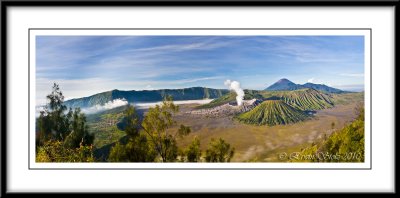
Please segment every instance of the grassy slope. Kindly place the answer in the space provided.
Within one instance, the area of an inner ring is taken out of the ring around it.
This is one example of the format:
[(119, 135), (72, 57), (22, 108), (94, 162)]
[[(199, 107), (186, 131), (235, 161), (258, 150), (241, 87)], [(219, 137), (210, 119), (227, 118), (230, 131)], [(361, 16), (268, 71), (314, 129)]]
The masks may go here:
[(89, 132), (95, 134), (94, 147), (99, 148), (103, 146), (114, 142), (125, 136), (125, 132), (121, 131), (117, 126), (118, 123), (122, 121), (123, 117), (123, 112), (127, 106), (124, 106), (116, 108), (110, 110), (88, 115), (87, 118), (89, 128)]
[(235, 118), (240, 121), (247, 124), (262, 125), (268, 125), (270, 126), (282, 124), (288, 124), (297, 122), (302, 121), (308, 118), (307, 114), (299, 110), (292, 107), (280, 100), (267, 100), (250, 111), (242, 114)]
[[(333, 95), (338, 99), (342, 98), (342, 94), (328, 94), (312, 89), (305, 88), (307, 89), (302, 89), (290, 91), (263, 91), (249, 90), (245, 90), (245, 95), (244, 99), (247, 100), (255, 98), (260, 99), (276, 99), (282, 100), (291, 106), (299, 109), (304, 111), (308, 111), (319, 110), (334, 107), (334, 100)], [(211, 108), (222, 105), (235, 100), (236, 95), (233, 91), (214, 100), (208, 104), (201, 105), (197, 107), (198, 109), (207, 108)], [(341, 100), (347, 100), (346, 98)], [(352, 96), (348, 96), (351, 98)]]
[(319, 110), (333, 107), (334, 105), (332, 96), (313, 89), (298, 89), (300, 90), (288, 91), (263, 91), (259, 93), (264, 97), (268, 99), (279, 99), (283, 101), (291, 106), (299, 109), (305, 111)]
[(225, 104), (235, 100), (236, 94), (234, 92), (230, 92), (230, 93), (224, 95), (218, 98), (211, 101), (210, 103), (202, 105), (197, 106), (196, 109), (211, 108)]
[(334, 103), (338, 105), (340, 104), (344, 104), (344, 105), (352, 103), (356, 103), (364, 100), (364, 92), (359, 92), (355, 93), (350, 93), (336, 94), (332, 94), (332, 98)]

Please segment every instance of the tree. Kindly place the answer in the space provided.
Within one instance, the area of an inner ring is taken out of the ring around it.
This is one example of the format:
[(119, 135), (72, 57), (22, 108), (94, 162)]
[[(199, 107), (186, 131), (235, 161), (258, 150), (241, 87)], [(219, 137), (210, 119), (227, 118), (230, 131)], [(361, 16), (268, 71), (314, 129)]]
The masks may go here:
[(357, 103), (356, 107), (355, 108), (355, 114), (357, 115), (357, 119), (362, 120), (364, 121), (365, 119), (365, 109), (364, 104), (362, 101), (361, 103)]
[(149, 108), (148, 112), (144, 118), (142, 125), (143, 130), (147, 135), (152, 143), (156, 151), (161, 158), (162, 162), (171, 162), (176, 160), (178, 153), (178, 149), (176, 143), (176, 139), (187, 135), (191, 132), (190, 128), (183, 125), (180, 125), (179, 129), (174, 133), (168, 132), (168, 130), (176, 125), (176, 121), (173, 120), (173, 115), (179, 111), (179, 107), (175, 105), (172, 101), (172, 97), (166, 97), (163, 102), (161, 106), (157, 105), (153, 108)]
[(58, 84), (54, 83), (52, 89), (52, 91), (47, 97), (48, 102), (44, 108), (37, 120), (38, 125), (37, 130), (36, 149), (37, 153), (36, 160), (39, 162), (75, 162), (80, 161), (85, 162), (94, 161), (92, 144), (94, 139), (94, 135), (90, 134), (87, 127), (85, 114), (81, 113), (79, 108), (74, 109), (74, 111), (70, 108), (66, 114), (67, 107), (64, 104), (64, 97), (60, 89)]
[(129, 162), (128, 157), (126, 152), (126, 148), (125, 145), (124, 145), (119, 142), (117, 142), (111, 149), (109, 154), (108, 161), (113, 162)]
[(50, 140), (46, 142), (45, 141), (44, 145), (37, 147), (36, 163), (37, 162), (94, 162), (95, 160), (93, 156), (93, 148), (92, 146), (88, 146), (80, 145), (79, 147), (75, 148), (66, 148), (63, 143), (62, 141), (54, 140)]
[(81, 112), (80, 108), (76, 108), (70, 117), (72, 117), (72, 119), (70, 122), (70, 131), (71, 131), (64, 141), (65, 145), (70, 148), (76, 148), (80, 146), (80, 144), (85, 145), (89, 145), (93, 144), (94, 139), (94, 135), (89, 133), (88, 131), (88, 127), (86, 123), (86, 118), (85, 114), (81, 113)]
[(222, 138), (217, 139), (219, 140), (212, 139), (207, 150), (206, 151), (206, 156), (205, 158), (207, 162), (230, 162), (230, 161), (234, 154), (235, 148), (231, 148), (230, 144), (226, 143)]
[(127, 143), (123, 144), (119, 141), (111, 150), (108, 159), (108, 161), (113, 162), (154, 162), (157, 154), (151, 146), (148, 141), (146, 136), (144, 134), (140, 134), (130, 139), (129, 139)]
[(76, 148), (80, 147), (80, 144), (87, 145), (93, 144), (94, 136), (95, 135), (89, 134), (87, 125), (86, 124), (86, 118), (85, 114), (81, 113), (80, 108), (75, 108), (73, 112), (71, 108), (66, 114), (67, 107), (63, 104), (64, 100), (64, 97), (60, 89), (58, 84), (54, 83), (53, 85), (51, 94), (47, 95), (48, 102), (43, 111), (41, 111), (38, 120), (38, 127), (39, 133), (37, 143), (38, 146), (43, 145), (46, 141), (53, 140), (62, 141), (67, 147), (72, 148)]
[(125, 131), (128, 136), (131, 137), (137, 136), (139, 133), (139, 118), (136, 112), (134, 107), (132, 105), (128, 105), (128, 106), (124, 113), (125, 115), (124, 119), (125, 121)]
[(186, 160), (189, 162), (200, 162), (201, 155), (200, 142), (199, 138), (197, 137), (195, 137), (191, 144), (188, 147), (185, 152), (186, 156)]
[(153, 162), (156, 157), (156, 153), (152, 147), (148, 139), (145, 134), (140, 133), (139, 128), (139, 119), (133, 106), (129, 105), (124, 112), (124, 130), (128, 137), (126, 144), (123, 144), (119, 142), (111, 149), (108, 160), (112, 162)]
[(38, 132), (36, 138), (36, 145), (43, 145), (45, 141), (51, 139), (51, 123), (50, 116), (47, 115), (45, 111), (41, 111), (38, 120), (37, 118)]
[(69, 117), (65, 116), (64, 111), (68, 108), (63, 104), (64, 100), (64, 97), (60, 89), (58, 84), (54, 83), (53, 85), (51, 94), (47, 95), (46, 97), (49, 101), (49, 102), (46, 106), (45, 110), (46, 112), (50, 117), (51, 123), (51, 127), (53, 138), (54, 139), (59, 140), (63, 140), (67, 134), (69, 130), (69, 123), (68, 118)]
[[(365, 139), (364, 135), (365, 131), (364, 124), (364, 108), (362, 104), (356, 106), (355, 110), (357, 114), (357, 118), (351, 123), (339, 130), (334, 132), (327, 138), (315, 145), (312, 145), (303, 149), (299, 152), (299, 156), (303, 156), (301, 158), (293, 159), (290, 161), (305, 162), (348, 162), (364, 162), (365, 148)], [(314, 158), (307, 158), (308, 155)]]
[(46, 96), (48, 102), (44, 108), (44, 110), (40, 111), (40, 115), (38, 121), (39, 138), (42, 138), (37, 142), (40, 146), (46, 141), (51, 139), (54, 140), (63, 140), (63, 139), (68, 131), (68, 117), (64, 116), (64, 112), (67, 106), (63, 105), (64, 97), (61, 92), (58, 84), (54, 83), (52, 88), (52, 92)]

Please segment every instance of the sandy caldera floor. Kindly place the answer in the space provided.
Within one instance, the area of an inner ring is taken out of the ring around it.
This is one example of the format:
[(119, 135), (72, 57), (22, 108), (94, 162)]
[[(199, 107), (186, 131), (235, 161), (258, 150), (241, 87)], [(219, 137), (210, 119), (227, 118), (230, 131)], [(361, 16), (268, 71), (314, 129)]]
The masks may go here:
[[(195, 136), (199, 137), (201, 141), (201, 148), (204, 153), (211, 138), (222, 138), (229, 143), (235, 148), (235, 155), (231, 161), (236, 162), (242, 162), (246, 161), (257, 162), (280, 162), (285, 161), (278, 158), (279, 154), (283, 152), (289, 153), (296, 152), (305, 147), (331, 133), (336, 129), (340, 129), (347, 123), (351, 122), (355, 117), (355, 113), (354, 109), (357, 104), (339, 105), (333, 108), (317, 111), (313, 118), (309, 120), (289, 125), (267, 126), (255, 126), (240, 123), (232, 119), (232, 116), (226, 117), (211, 118), (200, 115), (192, 115), (185, 113), (197, 105), (180, 105), (180, 111), (175, 118), (179, 124), (184, 124), (191, 127), (192, 131), (189, 135), (178, 141), (179, 147), (185, 147), (192, 141)], [(334, 129), (332, 129), (332, 122), (336, 123)]]

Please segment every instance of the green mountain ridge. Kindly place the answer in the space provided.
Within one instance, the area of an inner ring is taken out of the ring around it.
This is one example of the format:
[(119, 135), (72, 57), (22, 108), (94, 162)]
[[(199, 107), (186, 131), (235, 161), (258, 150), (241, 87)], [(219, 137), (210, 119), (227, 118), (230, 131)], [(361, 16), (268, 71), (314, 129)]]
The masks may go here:
[[(333, 97), (329, 94), (314, 89), (308, 88), (304, 88), (306, 89), (301, 89), (289, 91), (266, 91), (248, 90), (244, 90), (245, 94), (244, 99), (247, 100), (253, 99), (268, 100), (274, 99), (275, 100), (281, 100), (290, 105), (300, 110), (307, 111), (311, 111), (324, 109), (334, 107)], [(236, 93), (231, 92), (220, 97), (215, 99), (210, 103), (198, 106), (197, 109), (211, 108), (225, 104), (230, 102), (235, 101)]]
[(263, 90), (272, 91), (286, 91), (297, 90), (307, 88), (311, 88), (320, 91), (328, 93), (349, 93), (351, 92), (341, 90), (336, 88), (330, 87), (326, 85), (322, 84), (316, 84), (308, 82), (309, 83), (301, 84), (296, 84), (285, 78), (279, 80), (270, 86)]
[(262, 91), (261, 94), (267, 99), (278, 99), (283, 101), (291, 106), (299, 109), (304, 111), (308, 111), (319, 110), (333, 107), (334, 105), (333, 99), (331, 95), (322, 92), (314, 89), (306, 88), (305, 89), (301, 89), (290, 91)]
[(266, 125), (271, 126), (283, 124), (289, 124), (294, 123), (305, 120), (310, 116), (306, 113), (287, 104), (281, 100), (267, 100), (262, 103), (250, 111), (246, 112), (235, 117), (239, 121), (246, 124), (262, 125)]
[(68, 107), (72, 107), (73, 108), (77, 107), (84, 108), (91, 107), (97, 105), (103, 105), (108, 102), (117, 99), (125, 99), (128, 103), (145, 102), (151, 102), (162, 101), (165, 96), (172, 96), (174, 101), (185, 100), (193, 100), (204, 99), (211, 98), (209, 99), (218, 98), (230, 92), (225, 89), (216, 89), (201, 87), (190, 87), (192, 88), (174, 89), (146, 90), (138, 91), (134, 90), (128, 91), (114, 90), (96, 94), (91, 96), (80, 98), (68, 100), (63, 103)]

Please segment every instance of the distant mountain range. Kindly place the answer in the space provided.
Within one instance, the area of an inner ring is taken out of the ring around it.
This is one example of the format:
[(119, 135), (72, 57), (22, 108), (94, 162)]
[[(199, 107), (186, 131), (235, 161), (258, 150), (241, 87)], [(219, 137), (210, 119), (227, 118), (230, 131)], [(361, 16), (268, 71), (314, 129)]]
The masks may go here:
[[(64, 103), (67, 107), (76, 108), (74, 107), (86, 108), (98, 105), (104, 105), (109, 102), (118, 99), (124, 99), (129, 103), (154, 102), (162, 101), (165, 96), (172, 96), (174, 101), (187, 100), (214, 99), (219, 98), (206, 106), (218, 105), (227, 101), (235, 100), (236, 94), (226, 89), (217, 89), (202, 87), (190, 87), (192, 88), (174, 89), (146, 90), (135, 91), (137, 90), (126, 91), (118, 90), (117, 89), (96, 94), (91, 96), (73, 99), (65, 101)], [(289, 91), (307, 89), (312, 89), (328, 93), (348, 93), (345, 91), (320, 84), (307, 83), (302, 85), (293, 83), (290, 80), (283, 78), (264, 90), (269, 91)], [(245, 90), (245, 98), (243, 99), (263, 98), (260, 94), (264, 92), (254, 90)], [(319, 95), (309, 90), (304, 93), (309, 92), (314, 94), (311, 95)], [(291, 94), (300, 93), (304, 92), (295, 92)], [(281, 96), (284, 98), (287, 96)]]
[(306, 88), (310, 88), (321, 91), (329, 93), (347, 93), (347, 91), (345, 91), (331, 87), (322, 84), (306, 83), (302, 85), (300, 84), (296, 84), (285, 78), (283, 78), (278, 81), (267, 88), (264, 90), (273, 91), (286, 91), (302, 89)]
[(97, 105), (103, 105), (108, 102), (117, 99), (125, 99), (128, 103), (147, 102), (153, 102), (162, 101), (165, 96), (172, 96), (174, 101), (183, 100), (192, 100), (207, 99), (211, 99), (218, 98), (230, 92), (226, 89), (216, 89), (201, 87), (190, 87), (192, 88), (176, 89), (145, 90), (139, 91), (134, 90), (128, 91), (115, 90), (99, 93), (91, 96), (80, 98), (68, 100), (63, 103), (68, 107), (74, 108), (77, 107), (84, 108), (91, 107)]

